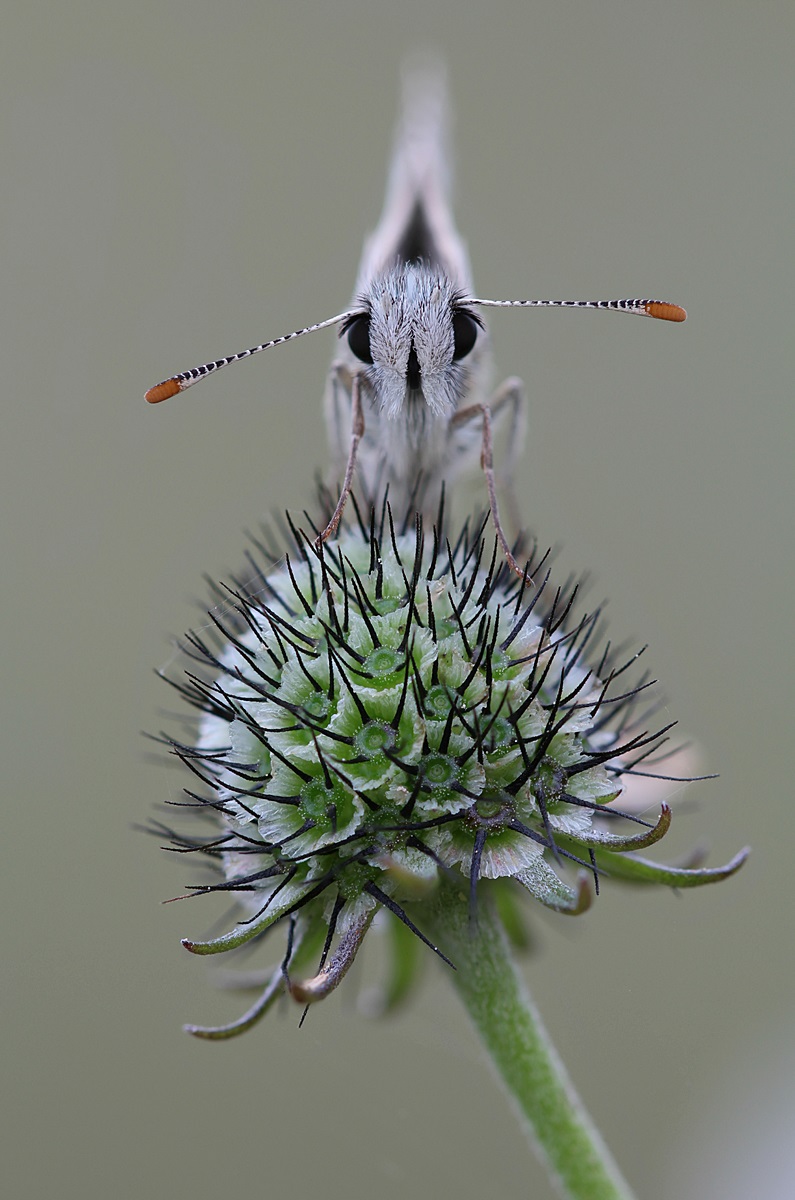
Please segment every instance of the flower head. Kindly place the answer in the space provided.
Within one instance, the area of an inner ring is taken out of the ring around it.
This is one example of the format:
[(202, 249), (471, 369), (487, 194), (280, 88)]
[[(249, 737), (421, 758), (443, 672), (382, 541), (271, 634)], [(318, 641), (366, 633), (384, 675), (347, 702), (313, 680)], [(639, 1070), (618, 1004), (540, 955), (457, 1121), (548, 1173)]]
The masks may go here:
[[(608, 648), (598, 653), (599, 612), (575, 617), (576, 586), (554, 590), (545, 561), (530, 561), (522, 581), (487, 546), (482, 527), (466, 525), (453, 545), (416, 528), (397, 530), (385, 504), (378, 519), (346, 525), (335, 542), (322, 548), (292, 528), (293, 553), (280, 557), (259, 545), (253, 580), (216, 589), (211, 634), (189, 633), (185, 648), (192, 666), (174, 685), (201, 714), (195, 743), (166, 740), (202, 784), (186, 795), (207, 833), (189, 835), (159, 824), (177, 850), (202, 856), (216, 871), (215, 881), (192, 892), (230, 892), (242, 911), (234, 929), (212, 940), (183, 942), (193, 953), (214, 954), (260, 940), (279, 923), (287, 928), (287, 947), (255, 1006), (237, 1022), (216, 1029), (188, 1028), (201, 1037), (225, 1037), (250, 1027), (286, 988), (303, 1004), (321, 998), (340, 983), (378, 909), (385, 909), (415, 937), (443, 956), (422, 933), (422, 902), (444, 874), (468, 889), (473, 921), (483, 887), (498, 891), (500, 904), (512, 904), (518, 888), (559, 913), (579, 914), (589, 906), (602, 876), (683, 887), (724, 877), (740, 866), (741, 856), (717, 870), (660, 867), (636, 855), (667, 832), (672, 814), (664, 803), (653, 822), (620, 807), (626, 780), (656, 773), (669, 726), (657, 727), (647, 679), (626, 683), (637, 656), (624, 660)], [(315, 975), (300, 982), (294, 977), (315, 957)], [(632, 823), (631, 833), (614, 831), (620, 819)]]

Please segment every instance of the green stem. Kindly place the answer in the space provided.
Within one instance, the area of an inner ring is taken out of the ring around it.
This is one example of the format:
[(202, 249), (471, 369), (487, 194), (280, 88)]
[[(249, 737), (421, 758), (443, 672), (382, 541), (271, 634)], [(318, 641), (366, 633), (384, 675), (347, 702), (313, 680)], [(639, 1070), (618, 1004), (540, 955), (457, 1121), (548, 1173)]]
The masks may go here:
[(448, 881), (444, 881), (434, 899), (422, 904), (421, 927), (456, 965), (453, 981), (503, 1083), (517, 1103), (529, 1126), (528, 1132), (562, 1195), (576, 1200), (631, 1200), (632, 1194), (578, 1098), (516, 970), (502, 927), (488, 904), (479, 903), (476, 921), (470, 922), (468, 898)]

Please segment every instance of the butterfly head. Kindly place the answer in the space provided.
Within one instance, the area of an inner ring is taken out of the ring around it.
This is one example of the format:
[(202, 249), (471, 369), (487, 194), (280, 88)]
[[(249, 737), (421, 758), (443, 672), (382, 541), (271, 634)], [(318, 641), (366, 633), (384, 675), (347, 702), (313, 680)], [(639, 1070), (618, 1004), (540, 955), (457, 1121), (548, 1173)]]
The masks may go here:
[(466, 384), (476, 345), (484, 338), (482, 321), (443, 273), (422, 263), (401, 263), (375, 278), (359, 301), (361, 308), (344, 321), (341, 331), (355, 360), (364, 366), (365, 379), (383, 415), (394, 420), (422, 403), (437, 417), (449, 416), (457, 407)]

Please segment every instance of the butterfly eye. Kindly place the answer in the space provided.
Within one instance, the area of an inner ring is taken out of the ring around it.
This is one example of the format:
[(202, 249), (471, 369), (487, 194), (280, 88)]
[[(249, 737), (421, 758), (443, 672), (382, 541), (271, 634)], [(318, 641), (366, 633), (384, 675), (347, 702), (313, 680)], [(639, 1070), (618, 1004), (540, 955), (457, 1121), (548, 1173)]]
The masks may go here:
[(457, 361), (467, 356), (473, 348), (476, 342), (479, 325), (478, 321), (469, 313), (460, 309), (453, 313), (453, 327), (454, 347), (453, 360)]
[(361, 361), (367, 364), (372, 364), (373, 360), (370, 345), (370, 315), (362, 315), (354, 318), (348, 329), (348, 344), (354, 355)]

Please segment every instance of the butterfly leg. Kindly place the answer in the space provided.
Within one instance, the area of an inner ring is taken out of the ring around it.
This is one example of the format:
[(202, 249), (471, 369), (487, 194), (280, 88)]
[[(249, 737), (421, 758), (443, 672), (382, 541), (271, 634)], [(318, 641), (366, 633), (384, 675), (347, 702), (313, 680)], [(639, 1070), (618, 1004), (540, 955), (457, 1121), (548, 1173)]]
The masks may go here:
[(485, 476), (490, 510), (498, 541), (508, 564), (517, 576), (524, 579), (527, 573), (517, 562), (506, 537), (500, 517), (493, 461), (493, 446), (492, 419), (495, 415), (499, 418), (503, 410), (508, 409), (511, 415), (510, 433), (511, 441), (507, 458), (507, 473), (509, 477), (518, 452), (524, 400), (523, 386), (518, 379), (510, 378), (496, 391), (491, 404), (479, 403), (457, 411), (450, 421), (453, 426), (465, 423), (479, 417), (482, 423), (481, 466)]
[(341, 362), (334, 362), (331, 366), (326, 385), (324, 405), (331, 465), (335, 471), (347, 461), (350, 438), (351, 404), (351, 394), (353, 373), (347, 365)]
[(364, 415), (361, 400), (361, 376), (353, 372), (350, 378), (351, 429), (345, 473), (340, 495), (335, 509), (328, 523), (316, 540), (317, 549), (336, 532), (352, 487), (359, 445), (365, 431)]
[(517, 377), (510, 377), (499, 386), (489, 401), (489, 405), (495, 423), (503, 417), (507, 410), (508, 421), (505, 452), (495, 477), (499, 482), (502, 495), (508, 510), (508, 524), (515, 533), (521, 530), (521, 520), (516, 501), (513, 478), (515, 466), (521, 455), (524, 445), (526, 421), (526, 399), (523, 381)]

